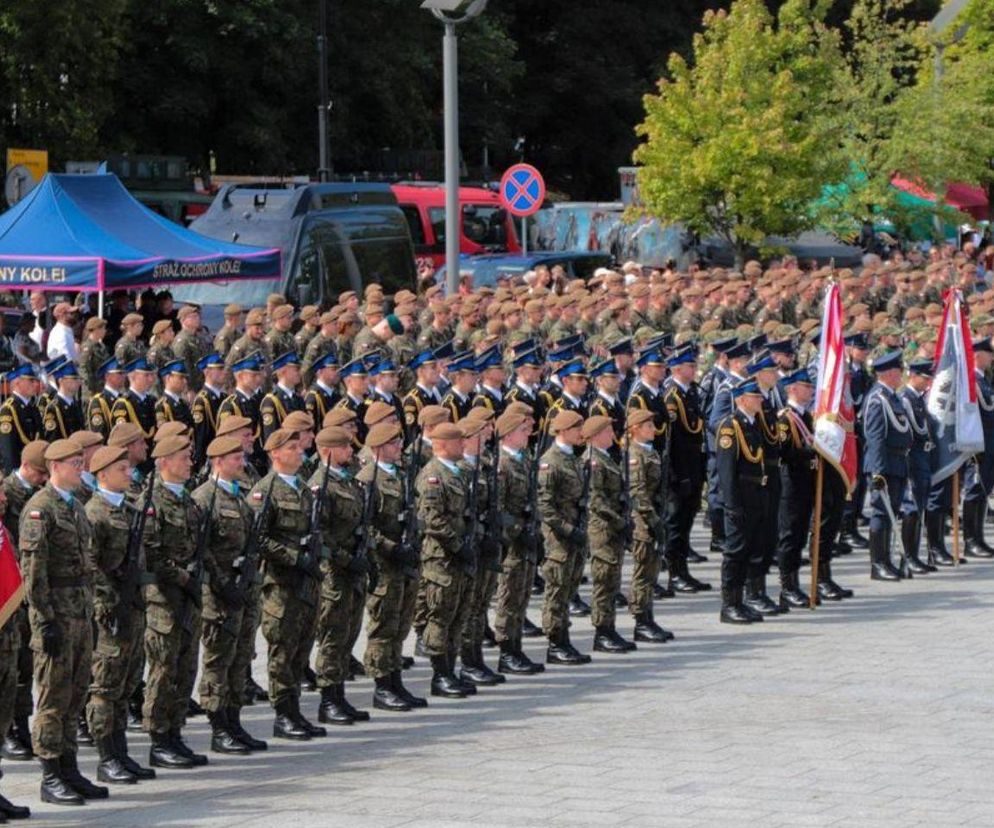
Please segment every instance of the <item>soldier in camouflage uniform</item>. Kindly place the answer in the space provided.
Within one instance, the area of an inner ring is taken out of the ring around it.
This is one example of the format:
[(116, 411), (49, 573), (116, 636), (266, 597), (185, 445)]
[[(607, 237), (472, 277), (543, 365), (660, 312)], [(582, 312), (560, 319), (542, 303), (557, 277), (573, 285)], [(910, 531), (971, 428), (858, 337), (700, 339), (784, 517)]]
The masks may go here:
[(320, 328), (317, 334), (310, 339), (303, 354), (302, 361), (303, 378), (305, 385), (310, 385), (314, 380), (315, 364), (328, 354), (332, 354), (337, 365), (337, 353), (336, 336), (338, 328), (337, 320), (338, 314), (329, 310), (320, 317)]
[(425, 589), (426, 624), (423, 635), (424, 650), (430, 657), (433, 671), (431, 695), (460, 699), (475, 692), (475, 686), (461, 682), (454, 674), (455, 654), (461, 638), (461, 630), (456, 624), (457, 614), (465, 591), (472, 583), (470, 574), (475, 568), (475, 550), (467, 533), (468, 482), (458, 464), (462, 457), (463, 437), (458, 424), (440, 423), (432, 431), (432, 447), (434, 455), (420, 471), (417, 482), (419, 523), (423, 526), (422, 577)]
[(146, 357), (147, 361), (157, 370), (176, 359), (172, 346), (176, 334), (169, 319), (163, 319), (156, 322), (152, 329), (152, 335)]
[(502, 548), (501, 569), (497, 584), (494, 632), (500, 651), (498, 669), (501, 673), (532, 674), (544, 671), (544, 665), (533, 663), (522, 650), (522, 629), (534, 576), (539, 545), (537, 503), (529, 500), (537, 496), (537, 490), (533, 491), (531, 460), (526, 451), (534, 426), (534, 419), (524, 413), (509, 408), (496, 421), (497, 436), (501, 441), (498, 470), (498, 513), (503, 517), (500, 535)]
[(273, 309), (271, 316), (271, 326), (264, 338), (270, 358), (290, 352), (296, 353), (296, 344), (291, 330), (294, 319), (294, 310), (292, 305), (284, 304)]
[(297, 475), (303, 460), (297, 433), (280, 428), (271, 434), (264, 447), (270, 459), (272, 470), (256, 483), (250, 494), (250, 506), (259, 511), (270, 497), (270, 504), (260, 528), (260, 551), (264, 566), (264, 580), (262, 590), (262, 630), (268, 645), (269, 694), (276, 713), (273, 732), (275, 737), (300, 740), (326, 735), (326, 730), (309, 722), (300, 712), (299, 700), (300, 688), (313, 640), (318, 593), (317, 585), (321, 578), (319, 563), (306, 546), (312, 505), (312, 492)]
[(144, 319), (139, 313), (128, 313), (120, 323), (123, 334), (116, 344), (114, 354), (120, 365), (127, 365), (140, 357), (144, 357), (147, 352), (147, 346), (141, 338), (144, 325)]
[(224, 324), (213, 340), (213, 349), (224, 359), (241, 335), (240, 329), (242, 313), (242, 307), (237, 304), (229, 304), (224, 309)]
[(46, 448), (45, 457), (51, 479), (28, 500), (20, 517), (19, 544), (29, 606), (31, 639), (38, 696), (32, 730), (34, 750), (41, 760), (43, 775), (41, 785), (42, 801), (57, 804), (82, 804), (85, 798), (107, 798), (108, 788), (94, 785), (80, 774), (77, 763), (76, 726), (89, 683), (93, 640), (92, 625), (93, 604), (90, 563), (88, 556), (90, 525), (71, 492), (79, 486), (82, 469), (82, 451), (74, 441), (60, 439)]
[(196, 674), (201, 620), (202, 574), (195, 559), (202, 516), (184, 486), (190, 477), (192, 462), (190, 438), (172, 435), (156, 443), (151, 456), (158, 462), (152, 500), (153, 515), (148, 518), (145, 527), (146, 564), (155, 581), (146, 587), (146, 620), (145, 647), (148, 675), (143, 712), (145, 726), (151, 737), (150, 762), (153, 766), (168, 768), (186, 768), (207, 763), (207, 757), (193, 752), (180, 736)]
[(381, 423), (370, 428), (365, 445), (374, 460), (360, 469), (357, 479), (364, 488), (371, 486), (375, 477), (369, 530), (373, 533), (372, 548), (378, 574), (376, 583), (366, 598), (367, 621), (367, 646), (364, 658), (365, 671), (376, 683), (372, 705), (378, 709), (395, 711), (427, 706), (427, 701), (410, 693), (402, 682), (402, 646), (411, 628), (418, 586), (417, 530), (407, 516), (413, 517), (414, 504), (407, 502), (406, 473), (397, 467), (403, 452), (403, 436), (399, 424)]
[(184, 362), (189, 380), (189, 388), (194, 392), (200, 391), (205, 378), (198, 365), (199, 361), (209, 353), (207, 346), (199, 334), (201, 322), (201, 315), (197, 308), (188, 305), (181, 308), (178, 313), (181, 330), (176, 336), (172, 346), (176, 358)]
[(294, 336), (294, 340), (298, 356), (302, 358), (305, 353), (309, 343), (319, 331), (321, 314), (318, 308), (312, 304), (302, 307), (299, 317), (302, 323), (301, 327)]
[(225, 364), (230, 369), (234, 365), (242, 361), (255, 352), (261, 352), (263, 362), (267, 363), (271, 361), (273, 353), (268, 343), (264, 337), (265, 327), (265, 312), (260, 308), (254, 308), (247, 313), (246, 318), (245, 333), (232, 344), (225, 357)]
[[(193, 492), (192, 497), (202, 513), (212, 510), (204, 558), (204, 568), (209, 578), (203, 592), (202, 672), (199, 688), (200, 702), (207, 713), (212, 729), (211, 750), (221, 753), (242, 754), (267, 748), (266, 742), (253, 738), (241, 725), (240, 710), (244, 702), (247, 671), (250, 667), (256, 629), (252, 612), (246, 612), (246, 604), (258, 598), (255, 582), (243, 583), (238, 574), (250, 568), (249, 563), (242, 559), (253, 524), (253, 512), (242, 496), (238, 481), (244, 462), (243, 442), (236, 436), (217, 437), (207, 446), (206, 454), (211, 463), (211, 477)], [(259, 563), (257, 559), (251, 566), (257, 573)]]
[(542, 521), (542, 532), (546, 555), (543, 571), (545, 582), (543, 614), (543, 630), (549, 641), (547, 664), (583, 664), (590, 662), (590, 656), (579, 653), (570, 642), (568, 604), (579, 585), (587, 553), (586, 520), (586, 505), (581, 503), (584, 477), (583, 463), (573, 450), (581, 441), (582, 416), (575, 411), (559, 411), (552, 420), (548, 432), (556, 437), (540, 459), (538, 474), (538, 497)]
[(106, 346), (103, 341), (106, 334), (106, 321), (96, 316), (86, 321), (84, 331), (86, 336), (80, 346), (78, 359), (79, 371), (83, 381), (84, 398), (88, 399), (100, 391), (103, 384), (103, 379), (99, 372), (100, 366), (108, 360), (110, 355)]
[(329, 558), (321, 563), (322, 574), (317, 629), (318, 651), (316, 665), (317, 683), (322, 695), (318, 717), (321, 722), (344, 725), (369, 719), (368, 712), (354, 708), (344, 696), (344, 683), (348, 677), (350, 654), (360, 631), (369, 561), (360, 546), (364, 493), (348, 468), (354, 453), (349, 433), (338, 427), (321, 429), (316, 438), (320, 463), (308, 483), (313, 496), (324, 498), (320, 529), (324, 546), (329, 552)]
[(582, 428), (582, 436), (588, 444), (590, 474), (588, 543), (590, 552), (592, 583), (591, 620), (595, 628), (594, 649), (601, 652), (622, 653), (635, 649), (635, 644), (621, 637), (615, 626), (615, 597), (621, 588), (621, 572), (628, 528), (624, 508), (625, 492), (622, 470), (608, 451), (616, 444), (611, 417), (596, 414), (586, 420)]
[(126, 737), (128, 700), (141, 682), (143, 666), (144, 615), (138, 574), (145, 569), (141, 549), (137, 560), (129, 561), (128, 555), (132, 522), (136, 520), (136, 508), (126, 497), (132, 473), (127, 448), (106, 446), (97, 449), (90, 461), (90, 472), (96, 476), (97, 490), (86, 504), (85, 512), (92, 528), (89, 553), (94, 566), (94, 612), (97, 634), (92, 663), (87, 714), (89, 729), (100, 756), (97, 772), (99, 780), (115, 784), (132, 784), (141, 779), (155, 778), (155, 771), (140, 766), (128, 755)]

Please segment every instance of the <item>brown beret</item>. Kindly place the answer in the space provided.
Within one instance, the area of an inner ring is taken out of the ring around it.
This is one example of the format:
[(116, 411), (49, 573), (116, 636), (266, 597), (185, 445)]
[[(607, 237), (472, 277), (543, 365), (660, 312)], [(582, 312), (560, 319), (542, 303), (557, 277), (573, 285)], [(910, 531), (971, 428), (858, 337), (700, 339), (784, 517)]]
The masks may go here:
[(333, 426), (341, 426), (347, 423), (353, 422), (358, 419), (356, 413), (350, 409), (345, 407), (337, 407), (327, 412), (322, 422), (322, 427), (325, 428)]
[(514, 400), (509, 402), (504, 412), (512, 412), (519, 413), (529, 419), (535, 419), (535, 413), (533, 408), (526, 403), (519, 400)]
[(25, 445), (21, 453), (21, 460), (22, 464), (29, 466), (39, 471), (48, 471), (45, 462), (45, 453), (49, 445), (47, 441), (39, 439), (32, 441)]
[(47, 461), (59, 461), (71, 458), (82, 454), (82, 449), (79, 444), (69, 439), (59, 439), (49, 444), (44, 453), (44, 459)]
[(454, 440), (463, 438), (463, 432), (459, 425), (453, 423), (441, 422), (433, 435), (433, 440)]
[(451, 420), (451, 415), (449, 410), (439, 405), (428, 405), (421, 409), (418, 419), (419, 426), (434, 426)]
[(69, 438), (78, 443), (81, 449), (85, 449), (94, 446), (102, 444), (104, 442), (102, 434), (93, 431), (85, 430), (80, 430), (72, 434)]
[(122, 328), (135, 323), (144, 323), (144, 317), (137, 313), (127, 313), (120, 323)]
[(258, 325), (263, 325), (265, 322), (265, 311), (259, 308), (254, 308), (248, 312), (245, 322), (247, 326)]
[(128, 453), (126, 448), (122, 446), (103, 446), (96, 451), (90, 461), (90, 471), (95, 474), (101, 471), (116, 462), (126, 457)]
[(650, 291), (650, 287), (647, 283), (639, 282), (631, 286), (629, 290), (629, 296), (633, 298), (641, 298), (649, 295)]
[(272, 311), (271, 318), (273, 321), (284, 318), (288, 316), (292, 316), (294, 309), (292, 305), (286, 304), (281, 304)]
[(508, 409), (497, 418), (496, 425), (497, 434), (499, 438), (503, 438), (528, 421), (529, 417), (519, 411), (513, 411)]
[(580, 425), (583, 423), (583, 418), (579, 413), (572, 411), (564, 410), (559, 412), (551, 422), (551, 431), (555, 434)]
[(293, 431), (284, 428), (280, 428), (270, 434), (269, 438), (265, 441), (264, 450), (270, 452), (280, 448), (289, 442), (297, 438), (298, 432)]
[(125, 446), (144, 438), (142, 431), (138, 426), (133, 423), (126, 421), (122, 421), (115, 425), (110, 432), (108, 440), (108, 445), (113, 446)]
[(284, 295), (279, 293), (272, 293), (267, 296), (267, 306), (270, 307), (280, 306), (286, 304), (286, 299)]
[(305, 411), (298, 411), (289, 412), (284, 419), (282, 425), (283, 428), (298, 432), (303, 431), (309, 431), (314, 429), (314, 422), (312, 416)]
[(240, 315), (243, 311), (242, 307), (239, 304), (233, 303), (226, 306), (225, 307), (223, 312), (225, 317)]
[(474, 406), (466, 415), (465, 419), (470, 419), (481, 422), (485, 424), (491, 421), (495, 418), (495, 414), (493, 410), (485, 406)]
[(228, 415), (220, 419), (216, 431), (216, 436), (225, 436), (244, 428), (248, 428), (252, 426), (252, 420), (243, 416), (235, 415)]
[(470, 438), (482, 432), (485, 428), (487, 424), (485, 421), (478, 418), (473, 418), (465, 417), (457, 424), (461, 431), (464, 438)]
[(226, 436), (215, 437), (210, 443), (207, 448), (207, 456), (211, 458), (224, 456), (233, 453), (242, 451), (242, 444), (240, 440), (230, 435)]
[(611, 427), (613, 422), (610, 417), (602, 415), (595, 415), (590, 417), (584, 422), (582, 430), (582, 435), (584, 439), (588, 440), (595, 436), (606, 428)]
[(320, 447), (339, 447), (351, 444), (351, 435), (344, 429), (337, 426), (330, 426), (324, 428), (318, 432), (316, 439), (316, 444)]
[(154, 443), (158, 443), (165, 439), (178, 436), (190, 436), (191, 430), (185, 423), (178, 421), (167, 421), (157, 428), (156, 432), (153, 438)]
[(92, 317), (85, 323), (85, 332), (91, 332), (107, 326), (106, 320), (96, 317)]
[(654, 420), (654, 416), (653, 412), (646, 409), (631, 409), (627, 416), (627, 425), (629, 429), (647, 422)]
[(378, 448), (392, 441), (401, 437), (402, 433), (400, 425), (396, 423), (385, 423), (381, 422), (373, 426), (369, 431), (366, 438), (365, 445), (370, 448)]
[(339, 295), (337, 300), (338, 304), (343, 304), (353, 298), (357, 296), (356, 291), (349, 290), (345, 291)]
[(157, 459), (171, 456), (190, 447), (191, 442), (188, 437), (181, 435), (175, 435), (164, 438), (156, 443), (152, 452), (152, 457)]
[(320, 319), (320, 323), (322, 326), (334, 323), (338, 320), (338, 314), (329, 311), (321, 315)]
[(363, 421), (365, 425), (370, 426), (380, 423), (392, 415), (396, 415), (396, 411), (395, 407), (385, 402), (379, 400), (375, 400), (367, 406), (364, 416)]
[(338, 321), (340, 325), (355, 324), (359, 322), (359, 319), (355, 312), (347, 310), (339, 314)]
[(189, 316), (199, 313), (199, 308), (189, 305), (185, 305), (180, 308), (177, 314), (177, 319), (182, 320)]
[(319, 315), (319, 309), (313, 305), (307, 305), (302, 308), (299, 315), (300, 319), (305, 322), (311, 320)]

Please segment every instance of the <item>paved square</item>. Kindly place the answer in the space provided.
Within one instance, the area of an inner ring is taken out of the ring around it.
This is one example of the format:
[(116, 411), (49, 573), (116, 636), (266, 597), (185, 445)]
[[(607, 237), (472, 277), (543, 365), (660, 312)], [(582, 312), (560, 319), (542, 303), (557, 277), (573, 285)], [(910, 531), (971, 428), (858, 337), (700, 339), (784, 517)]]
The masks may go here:
[[(374, 712), (370, 724), (332, 729), (328, 738), (298, 745), (270, 739), (270, 751), (240, 759), (211, 755), (211, 765), (196, 771), (159, 772), (158, 780), (114, 789), (109, 801), (74, 809), (40, 805), (38, 764), (4, 762), (3, 792), (15, 802), (32, 806), (32, 825), (154, 826), (350, 826), (612, 826), (929, 826), (994, 824), (991, 664), (994, 656), (994, 563), (977, 562), (897, 585), (870, 582), (865, 552), (835, 565), (839, 582), (857, 590), (853, 600), (743, 628), (719, 625), (716, 592), (656, 602), (657, 620), (678, 635), (676, 641), (620, 657), (595, 655), (593, 664), (516, 679), (464, 701), (432, 700), (427, 711), (398, 714)], [(268, 707), (246, 708), (244, 719), (255, 736), (269, 738), (272, 716)], [(414, 692), (427, 693), (428, 667), (423, 659), (406, 677)], [(207, 722), (198, 717), (187, 730), (194, 749), (207, 749)], [(587, 652), (593, 635), (588, 620), (574, 624), (574, 641)], [(352, 702), (370, 702), (371, 681), (348, 685)], [(717, 555), (693, 571), (717, 584)], [(91, 774), (97, 761), (92, 748), (81, 751), (80, 765)], [(147, 739), (131, 736), (135, 754), (147, 759)], [(305, 711), (316, 716), (317, 694), (304, 697)], [(624, 614), (618, 628), (629, 635), (632, 621)], [(706, 548), (704, 533), (696, 530), (695, 547)], [(527, 648), (538, 658), (541, 645), (534, 640)], [(264, 662), (256, 661), (256, 676), (264, 676)]]

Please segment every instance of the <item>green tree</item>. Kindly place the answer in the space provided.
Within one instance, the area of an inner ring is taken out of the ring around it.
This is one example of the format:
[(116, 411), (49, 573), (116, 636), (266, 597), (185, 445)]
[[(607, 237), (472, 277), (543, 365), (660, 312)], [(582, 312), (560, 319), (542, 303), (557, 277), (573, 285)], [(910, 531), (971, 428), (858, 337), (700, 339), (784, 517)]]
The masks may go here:
[(760, 0), (735, 0), (729, 12), (706, 13), (703, 32), (694, 37), (692, 64), (675, 54), (669, 60), (669, 78), (660, 79), (657, 94), (644, 97), (646, 117), (636, 130), (645, 140), (635, 151), (641, 193), (647, 211), (667, 222), (681, 222), (696, 233), (719, 236), (734, 248), (741, 264), (750, 246), (761, 245), (769, 235), (792, 236), (813, 226), (808, 206), (819, 194), (822, 182), (839, 178), (844, 165), (825, 113), (832, 112), (837, 103), (833, 96), (840, 65), (838, 34), (823, 25), (825, 4), (792, 0), (784, 4), (775, 19)]

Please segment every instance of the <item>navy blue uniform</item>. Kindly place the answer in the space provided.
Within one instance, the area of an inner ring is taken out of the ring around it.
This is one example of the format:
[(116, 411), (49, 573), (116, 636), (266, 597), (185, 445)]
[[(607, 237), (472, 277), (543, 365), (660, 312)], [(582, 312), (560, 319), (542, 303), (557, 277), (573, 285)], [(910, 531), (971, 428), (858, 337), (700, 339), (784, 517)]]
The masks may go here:
[(791, 575), (799, 571), (802, 551), (806, 541), (814, 507), (817, 455), (809, 442), (813, 429), (813, 421), (810, 412), (789, 406), (778, 412), (777, 429), (780, 439), (781, 464), (778, 470), (781, 489), (781, 504), (778, 515), (777, 534), (777, 562), (781, 575)]
[(976, 462), (967, 464), (964, 481), (964, 500), (970, 502), (984, 502), (994, 487), (994, 390), (982, 371), (976, 370), (976, 381), (978, 400), (984, 436), (984, 452), (975, 456)]
[(671, 426), (666, 519), (666, 556), (670, 575), (686, 575), (687, 556), (690, 550), (690, 531), (700, 503), (701, 490), (705, 475), (704, 421), (699, 398), (699, 388), (694, 382), (684, 389), (673, 377), (665, 382), (663, 397)]
[[(887, 482), (886, 492), (895, 517), (898, 513), (909, 474), (908, 456), (913, 442), (913, 432), (903, 405), (897, 393), (881, 383), (876, 383), (866, 397), (863, 410), (863, 424), (865, 439), (865, 451), (863, 470), (869, 482), (874, 476), (882, 476)], [(891, 529), (890, 520), (882, 499), (885, 493), (874, 488), (871, 495), (871, 531), (881, 531)]]
[(902, 503), (903, 514), (924, 513), (926, 509), (935, 457), (935, 446), (931, 430), (932, 426), (927, 412), (925, 396), (906, 386), (898, 393), (911, 427), (913, 441), (908, 455), (909, 481), (906, 493)]

